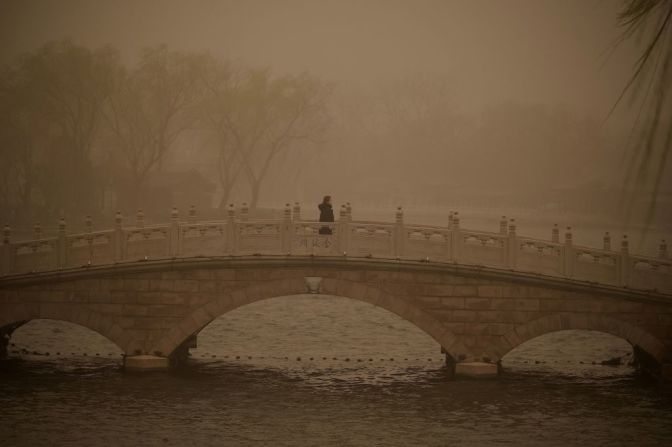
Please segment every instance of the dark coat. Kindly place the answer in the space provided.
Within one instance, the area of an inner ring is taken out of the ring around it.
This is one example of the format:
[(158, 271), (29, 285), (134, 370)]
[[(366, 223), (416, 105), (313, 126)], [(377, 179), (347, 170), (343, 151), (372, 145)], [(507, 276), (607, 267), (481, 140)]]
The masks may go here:
[(334, 222), (334, 216), (333, 209), (331, 204), (323, 203), (319, 203), (318, 207), (320, 211), (320, 216), (319, 221), (322, 222)]

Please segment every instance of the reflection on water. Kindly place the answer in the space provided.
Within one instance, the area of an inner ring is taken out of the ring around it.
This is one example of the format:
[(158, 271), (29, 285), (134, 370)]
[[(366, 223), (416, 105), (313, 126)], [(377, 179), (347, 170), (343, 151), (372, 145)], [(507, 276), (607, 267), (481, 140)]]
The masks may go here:
[[(120, 351), (107, 340), (83, 328), (56, 321), (34, 321), (17, 330), (12, 341), (13, 358), (0, 364), (0, 445), (250, 445), (258, 443), (273, 445), (476, 445), (504, 443), (515, 445), (665, 445), (672, 442), (672, 393), (668, 388), (640, 379), (627, 364), (631, 349), (627, 342), (605, 334), (568, 330), (533, 339), (507, 355), (503, 363), (507, 373), (495, 381), (447, 381), (439, 345), (412, 325), (387, 312), (364, 303), (328, 296), (295, 296), (252, 304), (221, 317), (202, 330), (188, 366), (168, 373), (133, 375), (120, 372)], [(615, 357), (625, 359), (621, 366), (601, 366), (598, 362)]]

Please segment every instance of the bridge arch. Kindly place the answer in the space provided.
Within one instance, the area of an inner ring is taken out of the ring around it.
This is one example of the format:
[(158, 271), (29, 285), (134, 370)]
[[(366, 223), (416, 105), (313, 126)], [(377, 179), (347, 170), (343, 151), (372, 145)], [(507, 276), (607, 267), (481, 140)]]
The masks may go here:
[[(197, 333), (215, 319), (231, 311), (249, 304), (268, 299), (305, 294), (308, 294), (304, 279), (294, 279), (290, 280), (275, 280), (265, 281), (263, 285), (251, 285), (214, 298), (193, 311), (161, 338), (161, 343), (157, 351), (171, 356), (190, 336)], [(378, 287), (368, 284), (344, 279), (330, 278), (322, 278), (319, 294), (336, 296), (365, 302), (392, 313), (411, 323), (436, 341), (445, 351), (447, 355), (453, 358), (452, 353), (458, 342), (456, 336), (434, 317), (404, 299), (387, 294)]]
[(90, 330), (106, 338), (121, 350), (123, 351), (129, 340), (122, 328), (114, 322), (112, 318), (101, 313), (80, 306), (74, 307), (60, 304), (52, 305), (41, 304), (36, 306), (26, 305), (15, 306), (10, 313), (4, 315), (0, 315), (0, 333), (6, 328), (11, 328), (10, 333), (27, 322), (32, 320), (41, 319), (62, 321), (75, 324)]
[(547, 315), (518, 326), (503, 336), (502, 341), (496, 348), (496, 352), (499, 359), (515, 348), (529, 340), (549, 333), (567, 330), (586, 330), (606, 333), (624, 339), (634, 347), (639, 347), (654, 359), (658, 364), (662, 364), (669, 360), (670, 354), (663, 342), (643, 329), (618, 319), (598, 314), (586, 314), (556, 313), (558, 314)]

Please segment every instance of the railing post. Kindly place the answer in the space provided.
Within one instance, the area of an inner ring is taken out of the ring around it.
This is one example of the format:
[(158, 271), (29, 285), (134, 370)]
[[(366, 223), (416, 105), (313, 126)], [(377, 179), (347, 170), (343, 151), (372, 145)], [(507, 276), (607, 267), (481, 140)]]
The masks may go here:
[(659, 258), (664, 260), (668, 259), (668, 249), (667, 244), (665, 239), (662, 239), (660, 244), (659, 247), (659, 251), (658, 256)]
[(451, 223), (451, 243), (452, 251), (450, 259), (455, 262), (459, 262), (461, 257), (461, 253), (463, 248), (461, 232), (460, 227), (460, 223), (459, 212), (455, 211), (452, 216)]
[(249, 209), (248, 205), (245, 201), (241, 206), (240, 213), (240, 221), (243, 222), (247, 222), (249, 219)]
[(608, 251), (612, 250), (611, 249), (611, 239), (610, 232), (606, 231), (603, 238), (603, 250)]
[(66, 226), (66, 222), (63, 216), (59, 220), (58, 226), (57, 249), (57, 268), (60, 269), (65, 267), (67, 263), (67, 251)]
[(349, 237), (349, 225), (347, 221), (347, 211), (345, 205), (341, 205), (339, 212), (338, 222), (336, 228), (336, 241), (338, 252), (342, 254), (347, 254), (349, 247), (348, 239)]
[(122, 226), (123, 217), (120, 211), (117, 211), (115, 216), (114, 237), (113, 235), (114, 249), (113, 258), (115, 262), (119, 262), (123, 260), (124, 254), (124, 234)]
[(281, 249), (283, 253), (291, 254), (292, 250), (292, 239), (291, 235), (292, 231), (292, 209), (290, 203), (286, 203), (285, 208), (283, 214), (283, 220), (280, 228), (281, 232), (280, 236), (281, 238)]
[(508, 228), (507, 249), (507, 268), (515, 268), (517, 263), (517, 243), (516, 226), (515, 219), (511, 218), (509, 224)]
[(557, 222), (553, 227), (552, 229), (551, 242), (555, 243), (559, 243), (559, 228)]
[(42, 239), (42, 231), (41, 224), (38, 222), (36, 222), (33, 227), (34, 233), (34, 239), (38, 240)]
[(194, 223), (196, 222), (196, 215), (197, 217), (196, 209), (195, 205), (191, 204), (188, 213), (188, 221), (193, 224)]
[(352, 208), (350, 202), (346, 202), (346, 217), (348, 222), (351, 222), (352, 220)]
[(90, 215), (86, 215), (85, 218), (85, 223), (86, 233), (90, 235), (87, 239), (88, 247), (88, 261), (90, 265), (93, 261), (93, 245), (92, 226), (92, 219)]
[(403, 211), (401, 205), (396, 209), (395, 218), (394, 245), (393, 251), (394, 256), (399, 257), (403, 257), (405, 253), (405, 237), (404, 216)]
[(177, 208), (173, 207), (171, 211), (171, 222), (169, 232), (169, 252), (170, 256), (174, 257), (178, 257), (180, 254), (179, 244), (180, 240), (179, 233), (179, 213)]
[(299, 202), (294, 202), (293, 212), (292, 221), (297, 222), (301, 221), (301, 208)]
[(619, 259), (620, 259), (619, 272), (619, 286), (628, 286), (630, 282), (630, 271), (631, 267), (630, 264), (629, 245), (628, 236), (623, 234)]
[(567, 226), (565, 236), (565, 244), (563, 248), (563, 275), (569, 278), (573, 277), (574, 265), (575, 258), (574, 253), (573, 242), (573, 238), (571, 226)]
[(140, 228), (144, 228), (145, 224), (144, 219), (144, 212), (140, 209), (139, 209), (136, 214), (136, 227)]
[(228, 254), (235, 254), (237, 250), (237, 227), (235, 217), (235, 209), (233, 204), (229, 204), (227, 212), (227, 241), (226, 245)]
[(501, 216), (500, 223), (500, 234), (505, 235), (507, 234), (507, 220), (506, 216)]
[(10, 241), (11, 243), (11, 229), (8, 223), (3, 228), (2, 246), (0, 246), (0, 252), (1, 256), (0, 261), (0, 274), (5, 275), (9, 274), (12, 270), (12, 255)]

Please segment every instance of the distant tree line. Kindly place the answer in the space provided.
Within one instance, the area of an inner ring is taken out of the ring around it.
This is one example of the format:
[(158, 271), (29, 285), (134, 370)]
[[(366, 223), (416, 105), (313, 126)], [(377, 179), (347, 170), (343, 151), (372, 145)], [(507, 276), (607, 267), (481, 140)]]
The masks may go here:
[(162, 175), (176, 177), (175, 166), (195, 169), (210, 181), (218, 184), (215, 208), (223, 209), (229, 202), (247, 202), (252, 209), (268, 202), (307, 199), (331, 192), (342, 200), (404, 204), (410, 201), (447, 205), (478, 193), (500, 204), (527, 196), (529, 202), (568, 207), (590, 196), (591, 212), (617, 213), (620, 183), (618, 143), (628, 135), (608, 135), (597, 120), (568, 107), (510, 101), (491, 105), (476, 113), (461, 110), (449, 76), (415, 76), (378, 82), (374, 85), (332, 84), (305, 73), (279, 75), (264, 67), (247, 67), (206, 54), (177, 52), (160, 45), (143, 51), (135, 64), (123, 64), (120, 53), (112, 47), (93, 49), (60, 40), (23, 55), (0, 73), (0, 218), (24, 229), (35, 221), (56, 222), (59, 215), (82, 223), (85, 213), (111, 220), (110, 212), (121, 210), (126, 215), (139, 209), (165, 220), (169, 207), (152, 182)]
[(316, 141), (322, 138), (330, 123), (326, 102), (331, 86), (308, 74), (275, 76), (268, 68), (244, 67), (203, 54), (177, 52), (161, 46), (143, 50), (137, 65), (123, 65), (118, 49), (110, 47), (91, 49), (66, 41), (53, 42), (20, 57), (0, 73), (0, 209), (5, 219), (23, 223), (65, 215), (75, 216), (102, 211), (106, 195), (113, 192), (119, 205), (130, 211), (152, 204), (146, 192), (148, 177), (159, 169), (181, 138), (214, 140), (218, 161), (215, 167), (222, 190), (221, 206), (227, 205), (231, 189), (236, 185), (248, 188), (251, 207), (257, 206), (266, 179), (286, 153), (300, 141)]

